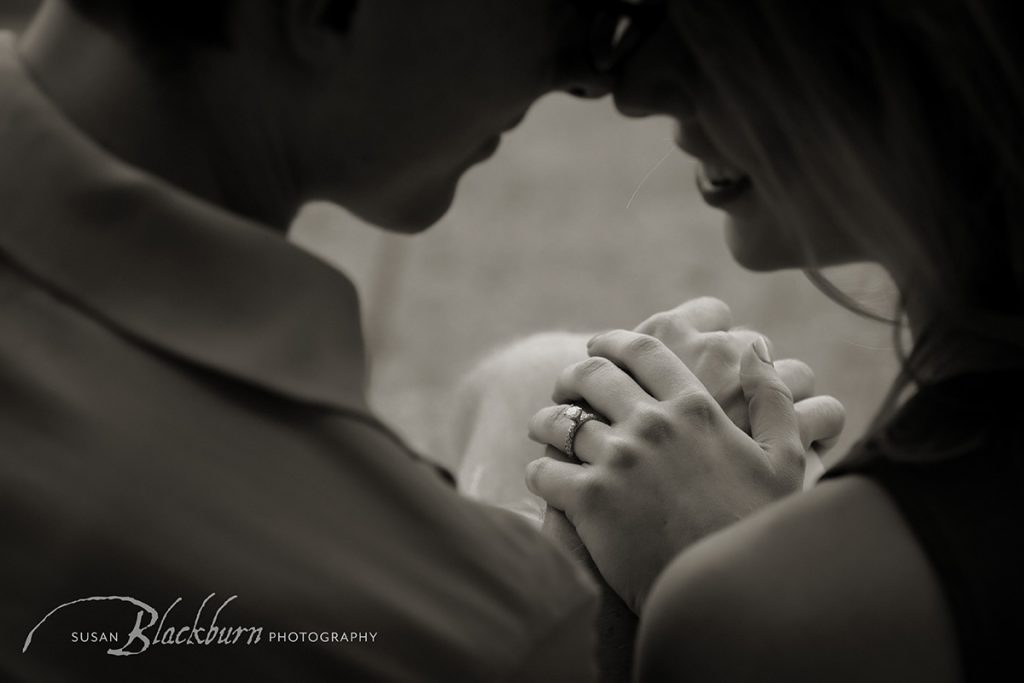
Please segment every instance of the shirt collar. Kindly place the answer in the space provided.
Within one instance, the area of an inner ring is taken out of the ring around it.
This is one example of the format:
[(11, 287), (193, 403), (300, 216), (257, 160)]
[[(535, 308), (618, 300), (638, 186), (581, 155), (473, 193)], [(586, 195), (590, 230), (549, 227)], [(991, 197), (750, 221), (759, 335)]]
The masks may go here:
[(296, 400), (345, 410), (365, 410), (365, 360), (356, 290), (343, 275), (270, 229), (231, 214), (113, 158), (71, 125), (31, 80), (18, 60), (13, 35), (0, 33), (0, 250), (17, 266), (124, 335), (197, 365)]

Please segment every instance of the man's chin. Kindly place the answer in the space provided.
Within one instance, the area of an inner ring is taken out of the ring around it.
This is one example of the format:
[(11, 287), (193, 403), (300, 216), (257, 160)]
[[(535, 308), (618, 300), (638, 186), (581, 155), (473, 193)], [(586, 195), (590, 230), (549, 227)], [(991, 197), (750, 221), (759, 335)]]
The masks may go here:
[(449, 212), (455, 197), (455, 186), (447, 190), (423, 195), (414, 199), (397, 199), (371, 211), (354, 212), (363, 220), (380, 228), (391, 232), (407, 234), (417, 234), (425, 231), (439, 222)]
[(417, 216), (407, 216), (391, 217), (367, 221), (378, 227), (389, 232), (401, 234), (415, 235), (426, 231), (440, 221), (444, 215), (443, 213), (435, 217), (429, 218)]

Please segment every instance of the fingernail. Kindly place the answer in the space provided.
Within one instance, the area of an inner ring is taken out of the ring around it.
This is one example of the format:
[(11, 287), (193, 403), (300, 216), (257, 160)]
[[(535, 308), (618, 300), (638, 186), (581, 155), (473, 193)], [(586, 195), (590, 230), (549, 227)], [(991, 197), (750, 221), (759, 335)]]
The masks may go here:
[(757, 356), (763, 363), (774, 366), (766, 341), (763, 337), (759, 337), (752, 345), (754, 351)]
[(604, 333), (598, 333), (589, 339), (587, 343), (587, 349), (591, 348), (598, 340), (604, 336)]

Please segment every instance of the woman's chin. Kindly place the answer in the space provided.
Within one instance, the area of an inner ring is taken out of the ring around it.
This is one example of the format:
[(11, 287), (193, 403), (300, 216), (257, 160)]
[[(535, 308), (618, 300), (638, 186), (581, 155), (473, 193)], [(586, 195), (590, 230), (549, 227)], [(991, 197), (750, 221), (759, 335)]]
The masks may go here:
[(767, 225), (760, 225), (728, 216), (725, 225), (726, 242), (735, 261), (745, 269), (756, 272), (768, 272), (785, 269), (804, 268), (808, 266), (804, 261), (799, 249), (794, 249), (777, 228)]

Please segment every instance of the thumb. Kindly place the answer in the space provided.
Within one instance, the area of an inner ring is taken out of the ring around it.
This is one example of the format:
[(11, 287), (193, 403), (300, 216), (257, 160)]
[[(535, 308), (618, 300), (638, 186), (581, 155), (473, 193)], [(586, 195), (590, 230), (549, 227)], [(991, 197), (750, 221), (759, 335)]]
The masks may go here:
[(803, 467), (803, 449), (792, 394), (777, 372), (771, 359), (767, 344), (763, 338), (759, 338), (744, 353), (741, 360), (740, 377), (741, 386), (748, 405), (752, 437), (761, 445), (777, 471), (794, 466)]

